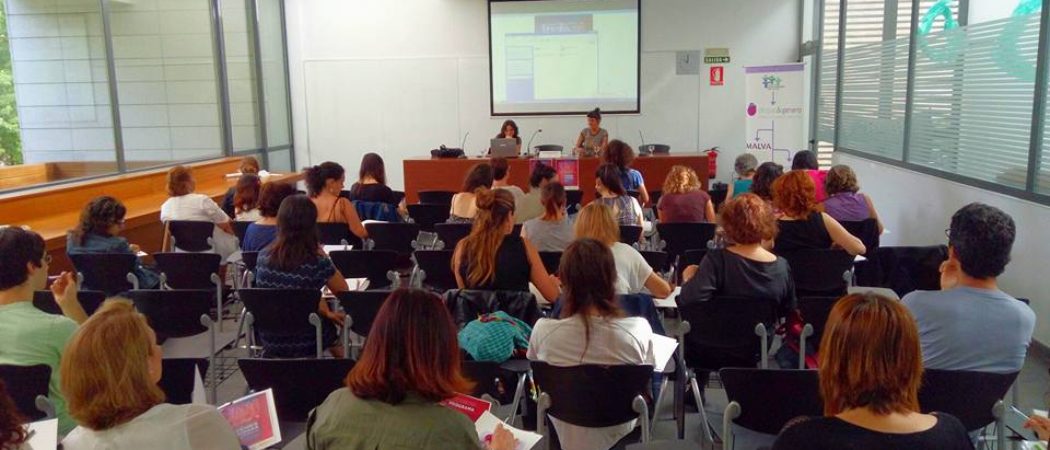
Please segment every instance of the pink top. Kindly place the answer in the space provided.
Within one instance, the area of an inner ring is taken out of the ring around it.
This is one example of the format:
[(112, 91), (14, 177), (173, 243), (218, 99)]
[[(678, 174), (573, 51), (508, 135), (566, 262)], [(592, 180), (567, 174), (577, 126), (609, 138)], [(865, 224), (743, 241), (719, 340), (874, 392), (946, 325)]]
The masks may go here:
[(815, 201), (819, 203), (823, 202), (827, 197), (825, 189), (825, 182), (827, 174), (827, 170), (806, 170), (806, 172), (814, 182), (815, 186)]

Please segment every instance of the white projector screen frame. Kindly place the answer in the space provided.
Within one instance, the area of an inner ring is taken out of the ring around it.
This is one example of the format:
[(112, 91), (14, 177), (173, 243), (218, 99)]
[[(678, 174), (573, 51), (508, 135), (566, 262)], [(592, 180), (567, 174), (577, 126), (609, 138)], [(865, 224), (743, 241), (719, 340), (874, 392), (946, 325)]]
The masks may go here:
[[(542, 102), (536, 102), (533, 107), (518, 111), (503, 109), (497, 110), (495, 90), (493, 43), (493, 4), (500, 4), (499, 8), (506, 8), (513, 4), (560, 3), (583, 5), (589, 4), (600, 5), (606, 0), (489, 0), (488, 7), (489, 72), (490, 102), (490, 115), (495, 116), (510, 116), (577, 115), (585, 114), (595, 107), (601, 107), (599, 103), (585, 108), (575, 109), (571, 107), (551, 110), (543, 109)], [(641, 94), (641, 6), (642, 0), (627, 0), (634, 3), (637, 11), (636, 36), (636, 51), (634, 57), (635, 70), (634, 97), (633, 106), (608, 108), (602, 107), (601, 112), (611, 114), (640, 114)], [(552, 106), (569, 103), (576, 103), (583, 105), (585, 100), (574, 101), (569, 98), (562, 101), (551, 102)], [(629, 103), (629, 99), (625, 99), (619, 103), (625, 104)], [(616, 70), (603, 67), (598, 70)], [(566, 15), (572, 11), (567, 8)], [(601, 9), (597, 6), (592, 8)]]

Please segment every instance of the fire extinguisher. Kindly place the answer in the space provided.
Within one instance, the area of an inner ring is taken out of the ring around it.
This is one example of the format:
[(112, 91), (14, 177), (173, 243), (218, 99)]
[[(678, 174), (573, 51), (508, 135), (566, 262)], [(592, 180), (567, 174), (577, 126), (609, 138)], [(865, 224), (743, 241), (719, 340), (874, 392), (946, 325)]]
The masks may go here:
[(702, 152), (707, 156), (708, 160), (708, 175), (709, 179), (715, 179), (717, 172), (717, 157), (719, 153), (718, 147), (716, 146)]

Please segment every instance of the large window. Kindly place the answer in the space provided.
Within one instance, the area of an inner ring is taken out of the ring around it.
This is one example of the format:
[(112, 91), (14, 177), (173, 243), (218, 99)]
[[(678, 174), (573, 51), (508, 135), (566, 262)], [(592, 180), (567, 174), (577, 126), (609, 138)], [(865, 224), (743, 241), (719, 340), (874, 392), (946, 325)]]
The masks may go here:
[[(1025, 198), (1050, 203), (1050, 176), (1044, 138), (1046, 75), (1035, 69), (1047, 56), (1048, 44), (1040, 41), (1040, 28), (1047, 25), (1038, 0), (914, 0), (831, 0), (821, 2), (825, 13), (824, 27), (841, 33), (822, 33), (824, 51), (819, 54), (821, 67), (816, 103), (817, 140), (831, 143), (835, 149)], [(838, 15), (844, 9), (844, 21)]]
[(0, 46), (0, 192), (231, 155), (255, 154), (275, 172), (293, 168), (290, 132), (282, 0), (171, 0), (139, 1), (107, 0), (3, 0)]

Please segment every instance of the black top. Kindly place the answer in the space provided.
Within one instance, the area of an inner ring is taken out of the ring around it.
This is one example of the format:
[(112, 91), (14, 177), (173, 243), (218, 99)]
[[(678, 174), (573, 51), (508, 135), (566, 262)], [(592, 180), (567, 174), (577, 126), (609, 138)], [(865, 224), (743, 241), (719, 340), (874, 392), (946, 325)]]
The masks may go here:
[(222, 209), (229, 217), (234, 218), (236, 214), (234, 203), (236, 192), (236, 187), (230, 187), (224, 196), (221, 207)]
[(813, 211), (805, 220), (778, 220), (779, 232), (775, 240), (774, 250), (777, 252), (811, 249), (830, 249), (832, 245), (832, 240), (825, 225), (822, 213)]
[(779, 258), (772, 262), (760, 262), (745, 258), (728, 250), (710, 250), (699, 265), (699, 269), (693, 278), (683, 285), (681, 293), (677, 298), (678, 306), (685, 306), (710, 300), (719, 294), (728, 296), (775, 299), (783, 312), (793, 308), (796, 302), (794, 285), (789, 265), (785, 259)]
[(863, 428), (833, 417), (810, 418), (788, 425), (779, 435), (773, 446), (773, 450), (923, 450), (970, 450), (974, 448), (961, 422), (949, 414), (937, 413), (937, 423), (931, 428), (922, 432), (903, 434), (877, 432)]
[(376, 183), (368, 184), (355, 183), (351, 186), (350, 193), (350, 200), (354, 201), (375, 202), (393, 204), (399, 204), (399, 199), (389, 187), (385, 185)]
[(498, 249), (495, 264), (495, 271), (494, 278), (487, 284), (475, 286), (470, 286), (467, 279), (469, 271), (467, 256), (462, 254), (459, 272), (468, 289), (493, 290), (529, 291), (529, 285), (531, 270), (523, 239), (519, 234), (510, 233), (506, 235)]

